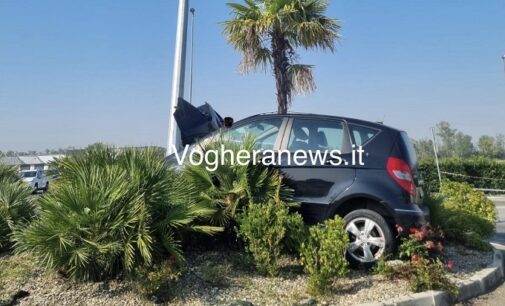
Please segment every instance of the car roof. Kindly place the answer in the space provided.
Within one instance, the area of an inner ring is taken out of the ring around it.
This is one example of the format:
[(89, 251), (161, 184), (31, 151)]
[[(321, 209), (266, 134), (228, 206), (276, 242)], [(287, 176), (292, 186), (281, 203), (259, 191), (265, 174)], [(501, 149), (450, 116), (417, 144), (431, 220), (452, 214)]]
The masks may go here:
[(263, 114), (258, 114), (244, 118), (235, 123), (237, 124), (243, 121), (250, 120), (257, 118), (272, 117), (295, 117), (293, 118), (300, 117), (310, 117), (322, 119), (337, 119), (342, 120), (348, 123), (359, 124), (377, 128), (380, 129), (384, 129), (384, 128), (400, 132), (402, 132), (402, 130), (382, 124), (383, 123), (374, 122), (353, 118), (337, 116), (330, 115), (326, 115), (310, 113), (290, 113), (286, 114), (268, 113), (261, 113)]

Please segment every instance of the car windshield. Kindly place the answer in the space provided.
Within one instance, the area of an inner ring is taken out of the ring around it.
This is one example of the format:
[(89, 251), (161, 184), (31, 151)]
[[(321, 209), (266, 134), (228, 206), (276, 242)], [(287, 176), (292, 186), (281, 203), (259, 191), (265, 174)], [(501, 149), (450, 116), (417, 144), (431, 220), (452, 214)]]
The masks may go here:
[(35, 177), (37, 172), (35, 171), (22, 171), (24, 172), (20, 172), (20, 177), (24, 178), (28, 178)]

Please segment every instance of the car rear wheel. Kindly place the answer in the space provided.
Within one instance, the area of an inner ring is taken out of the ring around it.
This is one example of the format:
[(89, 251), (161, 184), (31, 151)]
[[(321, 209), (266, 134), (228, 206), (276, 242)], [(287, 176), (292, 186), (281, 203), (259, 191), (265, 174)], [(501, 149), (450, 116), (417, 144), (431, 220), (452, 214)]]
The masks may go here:
[(49, 189), (49, 182), (47, 182), (45, 188), (44, 187), (44, 192), (47, 192)]
[(346, 255), (352, 266), (371, 267), (381, 256), (391, 254), (394, 248), (394, 238), (391, 229), (384, 218), (379, 214), (374, 211), (366, 209), (360, 209), (351, 212), (344, 217), (344, 219), (349, 237), (349, 246)]

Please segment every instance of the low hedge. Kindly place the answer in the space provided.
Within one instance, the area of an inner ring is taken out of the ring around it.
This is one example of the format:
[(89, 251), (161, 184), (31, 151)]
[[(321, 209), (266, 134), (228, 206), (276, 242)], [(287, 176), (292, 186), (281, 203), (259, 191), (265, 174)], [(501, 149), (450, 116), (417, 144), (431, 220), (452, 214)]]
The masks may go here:
[[(447, 178), (455, 182), (463, 182), (471, 184), (476, 188), (497, 189), (505, 189), (505, 161), (482, 158), (465, 159), (457, 158), (444, 159), (440, 161), (440, 171), (445, 172), (460, 174), (465, 176), (455, 175), (450, 175), (442, 173), (442, 178)], [(418, 168), (424, 181), (425, 192), (439, 192), (439, 184), (436, 164), (434, 160), (424, 160), (419, 163)]]
[(449, 240), (458, 242), (468, 247), (478, 249), (489, 249), (489, 244), (481, 242), (488, 238), (494, 233), (494, 226), (496, 219), (496, 208), (494, 203), (486, 197), (484, 193), (474, 190), (473, 186), (467, 183), (461, 183), (444, 180), (440, 192), (435, 195), (428, 195), (424, 200), (424, 204), (430, 208), (431, 217), (430, 215), (431, 222), (434, 227), (441, 228)]

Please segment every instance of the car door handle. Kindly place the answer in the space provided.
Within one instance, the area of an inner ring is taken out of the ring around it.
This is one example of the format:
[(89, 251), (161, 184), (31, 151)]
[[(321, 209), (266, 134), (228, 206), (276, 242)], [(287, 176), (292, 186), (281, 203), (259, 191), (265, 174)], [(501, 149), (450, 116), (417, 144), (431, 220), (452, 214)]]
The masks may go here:
[(327, 159), (325, 162), (326, 165), (331, 165), (333, 166), (332, 162), (333, 163), (338, 163), (340, 162), (339, 166), (340, 165), (346, 165), (347, 163), (345, 159), (340, 159), (342, 160), (336, 159), (329, 158), (331, 159)]

